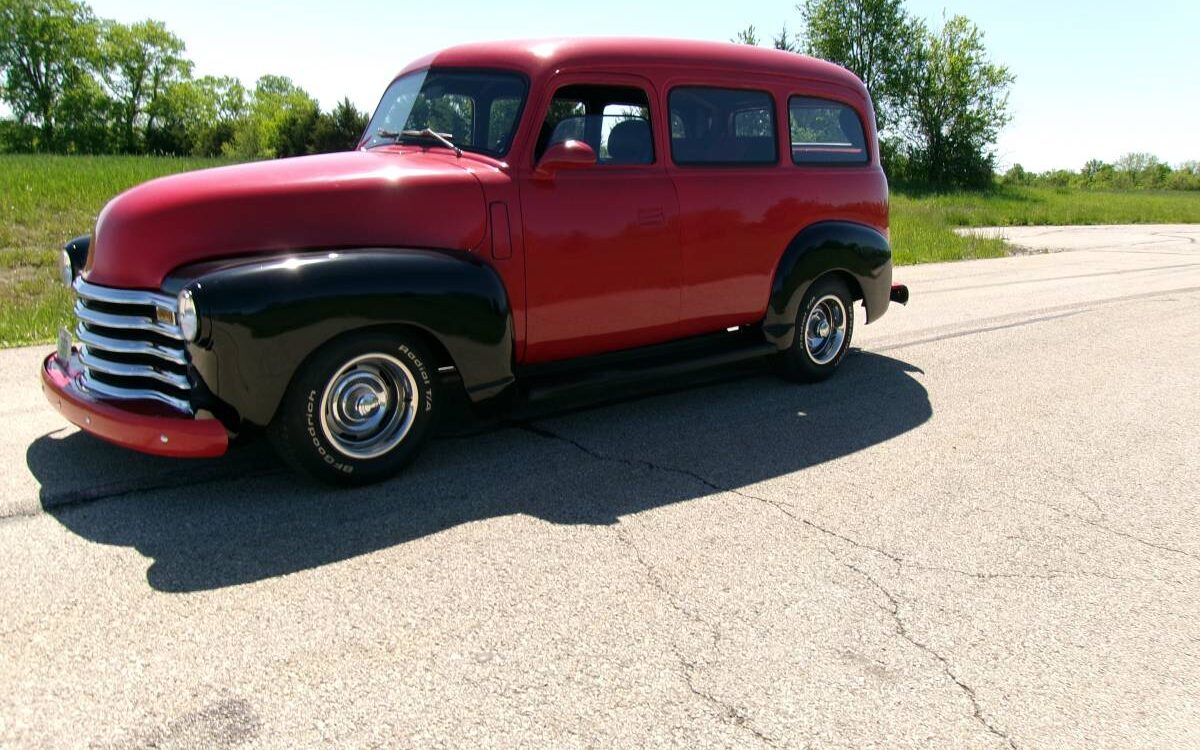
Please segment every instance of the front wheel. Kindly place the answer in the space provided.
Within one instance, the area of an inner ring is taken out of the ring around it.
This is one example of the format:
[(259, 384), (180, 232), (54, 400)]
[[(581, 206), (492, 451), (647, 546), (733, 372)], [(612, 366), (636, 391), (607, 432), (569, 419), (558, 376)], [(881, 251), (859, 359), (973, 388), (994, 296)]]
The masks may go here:
[(296, 373), (270, 429), (271, 442), (285, 462), (319, 480), (339, 485), (361, 485), (379, 481), (395, 474), (416, 456), (430, 433), (439, 400), (437, 394), (436, 368), (426, 347), (416, 337), (402, 335), (365, 334), (343, 338), (325, 346), (304, 363)]
[(801, 303), (797, 316), (793, 342), (789, 348), (779, 354), (780, 370), (783, 377), (798, 382), (820, 382), (834, 373), (849, 350), (854, 328), (854, 299), (844, 281), (831, 275), (813, 282)]

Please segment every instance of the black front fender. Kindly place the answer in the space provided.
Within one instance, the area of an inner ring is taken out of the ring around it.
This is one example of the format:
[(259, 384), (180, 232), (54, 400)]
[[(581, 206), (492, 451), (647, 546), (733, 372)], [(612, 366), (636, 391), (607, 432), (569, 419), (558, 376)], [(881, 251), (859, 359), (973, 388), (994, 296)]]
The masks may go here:
[(839, 221), (816, 223), (800, 232), (787, 247), (777, 268), (763, 328), (767, 339), (783, 350), (791, 345), (799, 306), (812, 283), (820, 277), (832, 272), (848, 276), (858, 287), (852, 291), (861, 294), (866, 313), (866, 322), (873, 322), (885, 313), (889, 305), (892, 273), (892, 254), (887, 238), (877, 230), (861, 224)]
[(419, 329), (440, 344), (458, 370), (469, 397), (478, 402), (496, 396), (514, 382), (511, 310), (503, 283), (493, 269), (470, 254), (453, 251), (384, 248), (313, 252), (203, 264), (174, 271), (165, 287), (172, 291), (186, 287), (193, 292), (201, 322), (197, 340), (188, 347), (195, 370), (220, 407), (232, 407), (237, 419), (261, 427), (270, 422), (296, 369), (318, 348), (339, 335), (366, 328), (406, 326)]
[(86, 267), (90, 249), (91, 239), (91, 235), (84, 235), (73, 238), (63, 248), (67, 253), (70, 259), (73, 271), (77, 275), (83, 272)]

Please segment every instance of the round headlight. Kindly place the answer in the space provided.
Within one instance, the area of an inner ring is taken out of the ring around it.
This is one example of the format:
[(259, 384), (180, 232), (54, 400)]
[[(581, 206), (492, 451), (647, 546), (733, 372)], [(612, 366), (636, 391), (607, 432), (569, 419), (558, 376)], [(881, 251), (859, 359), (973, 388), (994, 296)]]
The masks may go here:
[(70, 255), (65, 249), (60, 252), (59, 264), (60, 276), (63, 282), (68, 288), (72, 288), (75, 274), (74, 269)]
[(182, 333), (186, 341), (194, 341), (199, 331), (199, 320), (196, 308), (191, 292), (185, 289), (179, 293), (177, 300), (177, 319)]

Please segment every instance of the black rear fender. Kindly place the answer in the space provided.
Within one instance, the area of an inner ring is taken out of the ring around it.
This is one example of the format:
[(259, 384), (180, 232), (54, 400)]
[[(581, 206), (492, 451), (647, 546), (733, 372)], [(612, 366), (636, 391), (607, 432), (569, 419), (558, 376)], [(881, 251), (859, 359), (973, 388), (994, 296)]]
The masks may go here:
[(849, 283), (851, 291), (861, 296), (866, 312), (866, 322), (870, 323), (884, 314), (889, 306), (892, 271), (891, 250), (887, 238), (876, 229), (852, 222), (831, 221), (814, 224), (800, 232), (787, 247), (776, 270), (763, 328), (766, 338), (783, 350), (791, 345), (799, 306), (812, 283), (821, 277), (831, 273), (843, 275)]

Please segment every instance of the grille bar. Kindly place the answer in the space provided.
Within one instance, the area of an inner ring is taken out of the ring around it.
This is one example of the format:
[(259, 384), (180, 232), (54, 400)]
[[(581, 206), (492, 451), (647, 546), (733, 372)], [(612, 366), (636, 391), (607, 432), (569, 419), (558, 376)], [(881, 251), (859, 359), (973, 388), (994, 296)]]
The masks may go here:
[(84, 324), (80, 323), (76, 330), (77, 339), (94, 351), (104, 351), (128, 355), (143, 355), (152, 356), (180, 366), (186, 366), (188, 362), (182, 349), (174, 349), (144, 341), (120, 339), (107, 337), (89, 330)]
[(102, 357), (103, 351), (94, 351), (85, 346), (79, 349), (80, 360), (84, 367), (91, 371), (102, 373), (116, 377), (149, 378), (183, 391), (190, 390), (190, 383), (185, 375), (156, 368), (152, 366), (132, 364), (107, 360)]
[(142, 388), (125, 388), (98, 381), (85, 368), (82, 380), (85, 389), (103, 397), (122, 400), (154, 400), (168, 405), (179, 411), (189, 414), (193, 413), (193, 408), (187, 400), (169, 395), (160, 391)]
[(175, 339), (182, 339), (182, 333), (177, 325), (167, 325), (140, 315), (130, 314), (117, 314), (97, 311), (87, 307), (85, 301), (78, 300), (74, 310), (76, 316), (83, 322), (90, 325), (113, 329), (147, 331)]
[(164, 307), (173, 310), (176, 305), (176, 300), (169, 296), (149, 291), (121, 289), (91, 284), (79, 277), (74, 284), (74, 288), (78, 297), (88, 300), (120, 305), (134, 305), (138, 306), (149, 305)]

